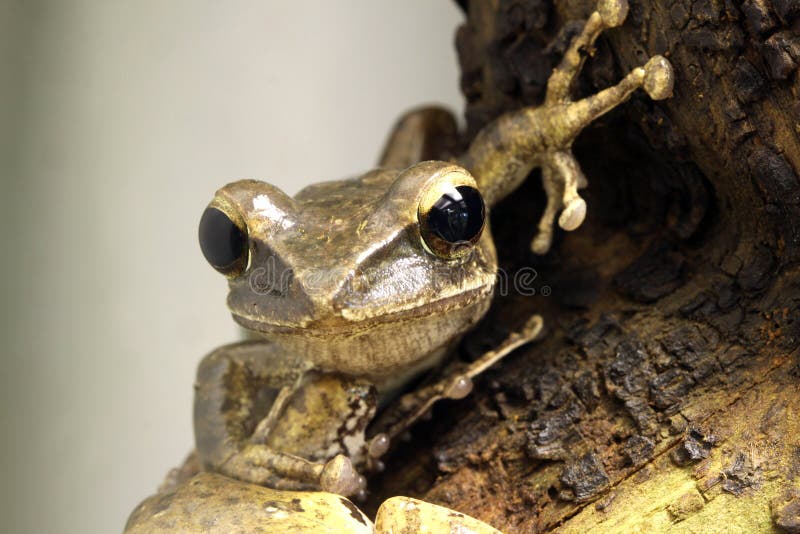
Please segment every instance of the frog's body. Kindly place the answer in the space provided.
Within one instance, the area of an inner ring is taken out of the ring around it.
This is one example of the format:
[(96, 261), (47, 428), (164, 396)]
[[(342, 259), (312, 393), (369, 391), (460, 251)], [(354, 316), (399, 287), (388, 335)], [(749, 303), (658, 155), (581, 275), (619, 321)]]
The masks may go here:
[[(284, 488), (327, 489), (351, 494), (361, 483), (347, 462), (334, 464), (345, 469), (331, 487), (324, 482), (323, 464), (341, 454), (357, 466), (366, 463), (365, 427), (375, 414), (378, 397), (408, 376), (433, 363), (444, 347), (476, 323), (490, 306), (498, 260), (488, 231), (474, 237), (474, 243), (465, 243), (469, 254), (430, 251), (420, 238), (419, 208), (460, 186), (475, 189), (475, 182), (463, 168), (450, 163), (429, 161), (403, 170), (379, 170), (355, 179), (311, 186), (292, 199), (266, 183), (251, 181), (234, 182), (219, 191), (210, 209), (226, 214), (247, 229), (247, 259), (229, 277), (230, 291), (228, 304), (237, 322), (267, 338), (221, 348), (207, 357), (199, 368), (195, 406), (195, 424), (198, 454), (206, 467), (243, 480)], [(485, 213), (481, 205), (473, 214), (483, 222)]]
[(573, 140), (591, 121), (619, 104), (641, 86), (655, 99), (668, 97), (672, 86), (671, 66), (659, 56), (629, 74), (620, 84), (577, 102), (570, 101), (569, 88), (583, 63), (583, 55), (603, 29), (621, 24), (628, 9), (625, 0), (602, 0), (551, 76), (544, 105), (508, 113), (486, 127), (463, 155), (450, 162), (421, 160), (442, 156), (435, 141), (455, 133), (454, 119), (442, 110), (423, 110), (407, 115), (392, 133), (380, 168), (355, 179), (312, 185), (291, 198), (269, 184), (250, 180), (231, 183), (218, 191), (201, 222), (201, 244), (210, 263), (229, 278), (228, 304), (237, 323), (265, 338), (219, 348), (201, 362), (196, 386), (195, 423), (197, 454), (204, 470), (281, 490), (323, 490), (348, 496), (365, 490), (365, 480), (357, 471), (378, 465), (392, 438), (407, 428), (439, 398), (461, 398), (471, 390), (471, 379), (518, 346), (536, 337), (542, 325), (535, 316), (498, 348), (443, 380), (396, 401), (366, 433), (379, 402), (410, 376), (431, 365), (484, 315), (490, 304), (496, 277), (497, 257), (487, 222), (488, 209), (519, 186), (533, 167), (541, 167), (548, 203), (532, 248), (542, 254), (550, 247), (556, 215), (562, 228), (572, 230), (582, 223), (587, 207), (576, 191), (587, 184), (570, 149)]

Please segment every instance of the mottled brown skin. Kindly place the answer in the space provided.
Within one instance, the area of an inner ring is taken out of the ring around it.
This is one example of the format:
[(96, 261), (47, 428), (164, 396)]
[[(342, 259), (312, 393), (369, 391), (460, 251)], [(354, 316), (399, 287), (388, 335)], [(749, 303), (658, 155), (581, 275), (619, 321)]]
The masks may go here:
[(449, 148), (428, 139), (446, 139), (455, 127), (441, 110), (422, 110), (405, 116), (392, 134), (380, 168), (354, 179), (312, 185), (292, 199), (270, 184), (249, 180), (232, 183), (219, 190), (211, 204), (247, 231), (249, 247), (245, 268), (229, 275), (229, 306), (236, 321), (266, 339), (222, 346), (204, 359), (198, 371), (195, 404), (196, 451), (203, 469), (276, 489), (323, 490), (348, 496), (364, 490), (365, 481), (356, 470), (375, 465), (394, 437), (410, 426), (439, 398), (461, 398), (471, 391), (472, 379), (517, 347), (538, 335), (542, 320), (535, 315), (501, 345), (469, 365), (389, 406), (378, 426), (382, 432), (365, 437), (380, 398), (390, 399), (397, 387), (439, 360), (442, 354), (484, 315), (491, 301), (496, 280), (497, 259), (489, 227), (460, 256), (444, 257), (424, 242), (420, 221), (445, 186), (472, 185), (482, 192), (487, 210), (516, 189), (532, 167), (542, 167), (549, 203), (532, 248), (541, 254), (549, 248), (555, 216), (563, 208), (558, 224), (567, 231), (578, 227), (587, 208), (576, 192), (586, 181), (569, 149), (574, 139), (591, 121), (624, 101), (636, 88), (643, 87), (655, 99), (668, 97), (672, 86), (671, 67), (664, 58), (654, 57), (645, 67), (635, 69), (618, 85), (576, 103), (569, 100), (569, 89), (583, 63), (582, 49), (589, 48), (602, 30), (622, 23), (628, 10), (624, 0), (603, 0), (552, 75), (544, 105), (507, 114), (487, 126), (456, 162), (420, 161)]
[[(378, 170), (355, 180), (314, 185), (290, 200), (265, 183), (251, 181), (237, 182), (219, 190), (213, 204), (241, 216), (250, 236), (249, 269), (231, 278), (228, 304), (239, 324), (265, 335), (267, 339), (220, 348), (200, 363), (194, 412), (198, 454), (206, 468), (244, 480), (279, 488), (322, 489), (350, 495), (364, 485), (350, 464), (365, 464), (365, 428), (377, 406), (376, 391), (389, 391), (404, 376), (430, 363), (430, 358), (474, 324), (488, 308), (494, 284), (497, 257), (487, 231), (464, 258), (443, 259), (423, 247), (417, 226), (417, 213), (424, 196), (446, 184), (475, 184), (467, 172), (451, 163), (425, 162), (403, 171)], [(280, 276), (289, 271), (292, 280), (281, 286)], [(313, 402), (322, 395), (325, 402)]]

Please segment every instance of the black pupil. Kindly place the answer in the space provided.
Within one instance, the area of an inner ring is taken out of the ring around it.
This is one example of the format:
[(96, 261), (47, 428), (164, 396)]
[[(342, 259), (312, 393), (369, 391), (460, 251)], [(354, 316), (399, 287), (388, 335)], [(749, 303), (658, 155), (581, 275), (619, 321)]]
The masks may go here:
[(199, 240), (201, 249), (207, 261), (215, 268), (221, 270), (232, 267), (241, 257), (245, 247), (245, 235), (225, 213), (213, 207), (208, 207), (203, 213), (199, 227)]
[(463, 185), (455, 187), (453, 191), (443, 194), (430, 210), (428, 217), (428, 223), (431, 231), (440, 238), (450, 243), (458, 243), (472, 240), (481, 232), (484, 221), (484, 204), (481, 195), (475, 188)]

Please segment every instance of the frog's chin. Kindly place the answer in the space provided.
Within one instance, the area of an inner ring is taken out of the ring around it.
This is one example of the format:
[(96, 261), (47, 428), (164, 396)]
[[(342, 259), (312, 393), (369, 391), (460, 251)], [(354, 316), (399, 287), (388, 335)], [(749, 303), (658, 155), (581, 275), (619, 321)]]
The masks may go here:
[(389, 312), (388, 309), (367, 309), (349, 308), (339, 313), (331, 313), (329, 317), (321, 318), (297, 318), (293, 320), (270, 320), (270, 318), (258, 317), (232, 309), (231, 313), (235, 321), (241, 326), (253, 332), (269, 336), (273, 334), (285, 334), (304, 336), (362, 335), (379, 326), (401, 324), (423, 320), (434, 317), (442, 317), (461, 316), (462, 310), (474, 308), (476, 303), (491, 301), (494, 286), (484, 286), (452, 297), (440, 299), (434, 302)]
[(235, 314), (234, 319), (245, 328), (261, 334), (280, 350), (293, 355), (301, 355), (312, 366), (323, 370), (370, 377), (379, 381), (406, 371), (424, 361), (435, 351), (454, 341), (473, 326), (487, 312), (491, 299), (491, 289), (487, 295), (475, 295), (469, 299), (459, 298), (458, 302), (443, 303), (439, 300), (439, 305), (420, 307), (411, 312), (403, 311), (388, 315), (356, 321), (338, 321), (311, 323), (301, 326), (276, 325)]

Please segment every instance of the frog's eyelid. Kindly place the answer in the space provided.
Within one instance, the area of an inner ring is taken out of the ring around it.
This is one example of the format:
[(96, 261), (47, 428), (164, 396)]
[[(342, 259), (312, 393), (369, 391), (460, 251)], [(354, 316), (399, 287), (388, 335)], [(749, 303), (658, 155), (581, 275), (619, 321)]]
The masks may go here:
[(274, 203), (269, 195), (263, 194), (254, 197), (252, 201), (253, 212), (262, 217), (269, 219), (277, 224), (284, 229), (292, 228), (296, 223), (293, 217)]
[(474, 181), (467, 170), (455, 164), (442, 161), (425, 161), (412, 166), (399, 173), (384, 195), (384, 199), (406, 199), (419, 198), (429, 189), (439, 183), (450, 181), (457, 177), (460, 186), (462, 179), (465, 185), (474, 185)]
[(253, 235), (269, 234), (271, 229), (284, 230), (292, 228), (298, 224), (298, 207), (295, 201), (278, 188), (265, 182), (253, 180), (242, 180), (228, 184), (218, 190), (212, 203), (237, 218), (237, 222), (246, 227)]

